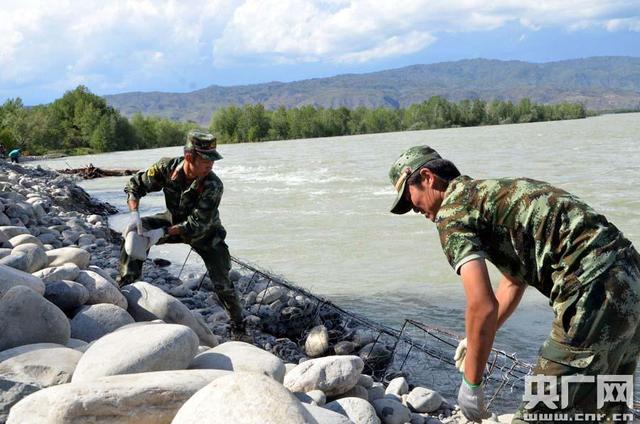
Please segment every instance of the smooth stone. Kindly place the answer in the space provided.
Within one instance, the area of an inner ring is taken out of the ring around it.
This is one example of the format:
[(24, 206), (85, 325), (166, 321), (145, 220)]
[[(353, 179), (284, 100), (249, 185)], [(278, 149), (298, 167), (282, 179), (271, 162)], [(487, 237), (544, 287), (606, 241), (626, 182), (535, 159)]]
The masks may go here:
[(320, 325), (311, 329), (306, 339), (305, 344), (305, 351), (308, 356), (312, 357), (316, 357), (320, 356), (326, 352), (329, 348), (329, 335), (327, 330), (324, 325)]
[(285, 363), (285, 376), (288, 373), (298, 365), (299, 364), (291, 363)]
[(87, 269), (94, 272), (98, 274), (108, 281), (113, 285), (118, 288), (120, 288), (119, 287), (118, 283), (114, 280), (110, 274), (101, 268), (97, 266), (93, 265), (89, 265)]
[[(41, 390), (41, 386), (27, 384), (0, 377), (0, 423), (5, 423), (10, 410), (17, 402), (33, 393)], [(21, 421), (25, 423), (30, 421)]]
[(33, 275), (37, 277), (42, 279), (42, 281), (46, 283), (50, 281), (68, 280), (75, 281), (79, 274), (80, 270), (76, 264), (72, 263), (68, 263), (60, 266), (49, 267), (45, 268), (33, 273)]
[(76, 247), (64, 247), (56, 249), (50, 250), (46, 252), (49, 259), (48, 267), (64, 265), (66, 263), (74, 263), (81, 269), (86, 269), (90, 261), (90, 253), (83, 249)]
[(326, 403), (326, 395), (320, 390), (312, 390), (306, 393), (306, 395), (311, 399), (319, 406), (324, 406)]
[(335, 344), (334, 349), (336, 355), (347, 355), (352, 354), (356, 349), (356, 344), (350, 341), (342, 341)]
[(86, 303), (89, 304), (109, 303), (120, 307), (126, 310), (128, 305), (126, 299), (120, 291), (111, 283), (109, 281), (93, 271), (81, 270), (75, 281), (83, 285), (89, 291), (89, 298)]
[(69, 382), (82, 353), (63, 345), (51, 343), (37, 343), (17, 347), (0, 352), (0, 377), (28, 384), (44, 387), (61, 384)]
[(148, 321), (160, 319), (168, 323), (173, 323), (185, 325), (192, 329), (198, 336), (200, 340), (200, 344), (212, 347), (218, 346), (218, 339), (204, 323), (196, 318), (189, 309), (181, 302), (165, 292), (161, 289), (145, 282), (140, 281), (123, 287), (122, 292), (128, 303), (128, 313), (137, 321)]
[(276, 356), (264, 350), (258, 348), (248, 343), (236, 341), (230, 341), (219, 345), (207, 351), (196, 356), (190, 364), (189, 368), (194, 369), (206, 369), (206, 368), (236, 371), (253, 372), (268, 376), (281, 383), (283, 382), (285, 375), (285, 369), (284, 362)]
[(413, 424), (425, 424), (426, 418), (418, 413), (413, 412), (411, 415), (411, 421), (408, 423)]
[(372, 402), (376, 400), (381, 399), (385, 396), (385, 388), (383, 384), (378, 382), (374, 382), (370, 388), (368, 388), (368, 396), (369, 402)]
[(364, 387), (364, 388), (368, 389), (372, 387), (374, 382), (373, 378), (369, 375), (365, 374), (361, 374), (358, 379), (358, 380), (357, 384)]
[(362, 360), (367, 363), (368, 367), (376, 368), (385, 364), (391, 359), (391, 353), (385, 346), (380, 343), (373, 342), (364, 346), (358, 353)]
[(89, 423), (112, 424), (169, 424), (180, 407), (199, 390), (211, 382), (228, 374), (228, 371), (210, 370), (180, 370), (176, 371), (162, 371), (104, 377), (93, 382), (66, 384), (44, 389), (22, 400), (11, 409), (7, 423), (12, 424), (32, 423), (45, 424), (82, 424)]
[(396, 377), (389, 382), (385, 391), (385, 394), (394, 394), (400, 396), (409, 393), (409, 386), (407, 381), (405, 377)]
[(36, 244), (42, 247), (43, 243), (36, 237), (30, 234), (23, 234), (12, 237), (9, 242), (13, 248), (23, 244)]
[(10, 248), (0, 248), (0, 259), (1, 259), (5, 257), (10, 255), (12, 251), (12, 249)]
[(312, 398), (305, 393), (301, 392), (293, 392), (293, 394), (300, 402), (310, 404), (318, 404)]
[(4, 233), (9, 239), (13, 238), (13, 237), (25, 234), (30, 234), (29, 230), (26, 227), (22, 226), (0, 226), (0, 232)]
[(206, 422), (215, 423), (270, 424), (319, 424), (295, 397), (279, 383), (271, 378), (257, 373), (233, 372), (235, 373), (217, 379), (200, 390), (187, 401), (179, 410), (171, 424), (201, 424), (206, 416)]
[(257, 303), (261, 303), (264, 305), (269, 304), (281, 298), (286, 295), (286, 289), (282, 287), (276, 286), (272, 286), (265, 289), (258, 294), (256, 300)]
[(77, 366), (72, 379), (73, 383), (92, 381), (108, 375), (126, 374), (155, 371), (186, 369), (198, 349), (198, 339), (195, 333), (188, 327), (176, 324), (146, 323), (143, 325), (130, 325), (108, 334), (97, 340), (87, 349)]
[(345, 397), (326, 404), (325, 408), (345, 416), (351, 420), (354, 424), (380, 424), (381, 422), (377, 415), (373, 406), (368, 402), (360, 398)]
[(101, 304), (88, 305), (81, 308), (70, 321), (71, 331), (71, 337), (87, 342), (91, 342), (98, 339), (107, 334), (112, 332), (121, 327), (135, 322), (133, 318), (123, 309), (115, 305), (105, 303)]
[(0, 300), (0, 351), (28, 344), (50, 342), (64, 345), (70, 337), (70, 328), (68, 319), (60, 309), (30, 288), (22, 286), (17, 286), (8, 290)]
[(65, 312), (71, 311), (85, 304), (89, 298), (89, 292), (83, 285), (74, 281), (64, 280), (58, 281), (50, 281), (45, 284), (45, 290), (44, 297)]
[(303, 403), (302, 405), (305, 410), (313, 417), (318, 424), (353, 424), (353, 422), (343, 415), (315, 405)]
[(443, 397), (436, 391), (421, 387), (416, 387), (407, 395), (407, 405), (411, 410), (422, 413), (428, 413), (433, 412), (440, 408), (440, 407), (444, 401)]
[(54, 234), (48, 233), (44, 234), (40, 234), (37, 238), (41, 241), (42, 244), (54, 244), (59, 242), (59, 238)]
[(364, 387), (356, 384), (355, 386), (346, 392), (341, 395), (340, 394), (340, 398), (346, 398), (350, 397), (359, 398), (368, 401), (368, 390)]
[(15, 252), (14, 253), (12, 249), (12, 254), (1, 259), (0, 260), (0, 265), (4, 265), (23, 272), (27, 272), (29, 268), (29, 259), (27, 254), (23, 252)]
[[(7, 226), (11, 225), (11, 221), (9, 217), (3, 212), (0, 212), (0, 226)], [(0, 244), (1, 246), (4, 242), (4, 240), (0, 240)], [(3, 235), (5, 234), (3, 233), (2, 233)]]
[(12, 253), (17, 252), (23, 253), (27, 255), (27, 261), (28, 265), (26, 271), (27, 272), (32, 273), (42, 269), (46, 267), (48, 263), (48, 259), (45, 251), (41, 244), (28, 243), (24, 243), (17, 246), (13, 249)]
[(100, 215), (94, 214), (87, 216), (87, 222), (91, 224), (97, 224), (98, 222), (102, 222), (102, 216)]
[(374, 401), (372, 403), (378, 416), (383, 424), (403, 424), (410, 421), (412, 416), (410, 410), (399, 402), (395, 400), (386, 398), (382, 398)]
[(90, 344), (86, 342), (85, 341), (73, 338), (70, 338), (68, 342), (67, 342), (65, 346), (79, 351), (80, 352), (84, 353)]
[(305, 392), (316, 389), (322, 390), (328, 396), (332, 396), (339, 395), (349, 390), (356, 385), (359, 376), (364, 366), (363, 360), (356, 356), (331, 356), (314, 359), (310, 359), (300, 364), (286, 375), (284, 379), (284, 384), (289, 390)]

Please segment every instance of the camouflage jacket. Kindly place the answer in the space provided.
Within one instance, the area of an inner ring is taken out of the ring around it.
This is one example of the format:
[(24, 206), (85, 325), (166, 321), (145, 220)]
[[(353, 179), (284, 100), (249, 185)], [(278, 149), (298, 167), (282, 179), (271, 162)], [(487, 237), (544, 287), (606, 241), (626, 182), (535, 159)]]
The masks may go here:
[(435, 220), (443, 250), (450, 264), (457, 272), (464, 263), (475, 258), (484, 257), (495, 265), (501, 272), (536, 288), (553, 302), (558, 295), (574, 287), (588, 283), (610, 267), (617, 258), (617, 252), (631, 244), (614, 225), (587, 205), (569, 193), (543, 182), (527, 179), (474, 180), (467, 176), (461, 176), (450, 182)]
[(224, 231), (219, 216), (218, 209), (223, 192), (223, 183), (215, 173), (211, 172), (204, 178), (191, 182), (187, 182), (183, 169), (184, 157), (162, 158), (145, 171), (140, 171), (131, 178), (124, 191), (128, 194), (128, 198), (138, 200), (149, 192), (160, 191), (164, 192), (166, 206), (172, 217), (172, 224), (180, 227), (182, 237), (187, 240), (195, 241), (214, 234), (220, 230)]

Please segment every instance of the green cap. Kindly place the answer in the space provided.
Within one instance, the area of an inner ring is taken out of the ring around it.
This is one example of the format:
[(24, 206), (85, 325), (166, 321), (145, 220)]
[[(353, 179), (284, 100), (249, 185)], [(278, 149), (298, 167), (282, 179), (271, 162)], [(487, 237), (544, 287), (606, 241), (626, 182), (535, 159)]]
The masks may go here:
[(422, 146), (415, 146), (410, 148), (400, 155), (391, 167), (389, 171), (389, 177), (393, 186), (396, 188), (397, 195), (390, 211), (395, 214), (404, 214), (411, 210), (412, 205), (404, 199), (406, 181), (411, 174), (430, 161), (437, 159), (441, 159), (440, 155), (434, 150), (428, 146), (424, 145)]
[(215, 161), (224, 158), (216, 151), (217, 143), (217, 139), (213, 134), (196, 130), (188, 131), (185, 147), (185, 150), (193, 151), (207, 160)]

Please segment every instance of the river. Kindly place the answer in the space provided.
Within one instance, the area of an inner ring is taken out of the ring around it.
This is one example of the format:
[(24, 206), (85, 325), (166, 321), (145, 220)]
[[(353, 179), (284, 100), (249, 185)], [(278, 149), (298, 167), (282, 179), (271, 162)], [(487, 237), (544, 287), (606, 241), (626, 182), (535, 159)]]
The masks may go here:
[[(435, 226), (420, 215), (395, 216), (387, 212), (395, 194), (387, 176), (389, 166), (404, 149), (417, 144), (429, 144), (443, 156), (454, 161), (462, 173), (478, 178), (525, 176), (550, 182), (575, 194), (604, 214), (636, 244), (640, 243), (640, 140), (640, 113), (601, 116), (579, 120), (284, 141), (219, 146), (224, 160), (215, 163), (214, 170), (225, 183), (225, 191), (220, 210), (232, 254), (276, 273), (355, 312), (397, 328), (408, 318), (461, 333), (464, 329), (464, 296), (461, 283), (446, 261), (440, 247)], [(496, 345), (532, 362), (539, 346), (548, 333), (552, 316), (547, 300), (534, 289), (528, 289), (517, 311), (498, 333)], [(181, 155), (181, 146), (67, 158), (31, 163), (58, 169), (92, 164), (104, 168), (146, 168), (161, 157)], [(124, 212), (126, 208), (123, 187), (129, 177), (113, 177), (82, 182), (83, 187), (96, 197), (114, 204)], [(151, 257), (167, 257), (177, 273), (189, 250), (184, 245), (163, 245), (152, 248)], [(145, 215), (163, 210), (163, 197), (156, 193), (141, 200), (141, 213)], [(111, 225), (118, 230), (124, 226), (128, 216), (124, 213), (111, 218)], [(202, 262), (192, 254), (186, 270), (203, 271)], [(491, 276), (496, 283), (498, 275), (494, 269)]]

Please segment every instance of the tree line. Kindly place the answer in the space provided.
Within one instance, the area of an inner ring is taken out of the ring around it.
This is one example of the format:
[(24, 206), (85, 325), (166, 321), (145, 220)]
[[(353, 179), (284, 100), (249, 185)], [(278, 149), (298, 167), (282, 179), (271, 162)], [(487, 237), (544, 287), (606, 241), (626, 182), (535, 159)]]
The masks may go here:
[[(287, 109), (282, 107), (269, 111), (261, 104), (225, 107), (213, 112), (208, 130), (217, 134), (221, 143), (253, 142), (271, 140), (306, 138), (442, 128), (584, 118), (588, 113), (582, 105), (574, 103), (547, 105), (534, 104), (527, 97), (516, 103), (505, 101), (464, 100), (456, 103), (437, 96), (426, 101), (401, 109), (359, 107), (355, 109), (306, 106)], [(39, 155), (57, 152), (67, 154), (83, 154), (173, 146), (183, 144), (187, 132), (200, 126), (194, 122), (178, 122), (158, 117), (148, 117), (137, 113), (129, 120), (107, 104), (104, 99), (92, 93), (84, 86), (78, 86), (50, 104), (26, 107), (19, 98), (7, 100), (0, 108), (0, 142), (6, 149), (21, 148), (24, 153)]]

